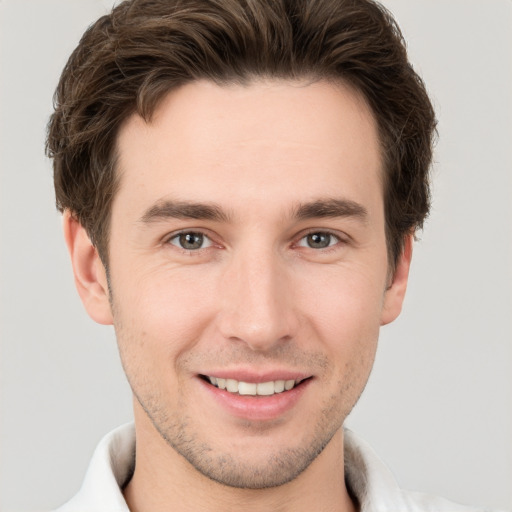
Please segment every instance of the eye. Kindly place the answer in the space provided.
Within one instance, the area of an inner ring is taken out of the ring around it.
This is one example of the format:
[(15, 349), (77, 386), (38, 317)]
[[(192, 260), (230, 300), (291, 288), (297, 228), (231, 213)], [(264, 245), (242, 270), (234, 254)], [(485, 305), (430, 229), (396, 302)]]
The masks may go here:
[(306, 247), (314, 249), (323, 249), (334, 245), (340, 242), (340, 239), (336, 236), (328, 232), (313, 232), (305, 236), (299, 241), (298, 245), (302, 247)]
[(183, 232), (176, 235), (169, 239), (168, 243), (188, 251), (193, 251), (206, 248), (211, 246), (212, 244), (211, 240), (207, 236), (202, 233), (198, 232)]

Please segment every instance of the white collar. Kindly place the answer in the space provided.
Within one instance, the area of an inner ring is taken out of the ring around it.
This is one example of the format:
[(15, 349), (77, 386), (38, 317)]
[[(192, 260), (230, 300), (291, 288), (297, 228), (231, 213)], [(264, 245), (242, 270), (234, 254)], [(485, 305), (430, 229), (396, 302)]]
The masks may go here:
[[(347, 428), (344, 433), (345, 473), (348, 487), (359, 502), (361, 512), (469, 512), (473, 510), (447, 501), (443, 499), (419, 493), (404, 492), (400, 489), (391, 473), (368, 445)], [(56, 511), (58, 512), (129, 512), (121, 490), (133, 473), (135, 461), (135, 426), (131, 423), (116, 429), (103, 438), (97, 447), (90, 464), (82, 487), (75, 497)]]

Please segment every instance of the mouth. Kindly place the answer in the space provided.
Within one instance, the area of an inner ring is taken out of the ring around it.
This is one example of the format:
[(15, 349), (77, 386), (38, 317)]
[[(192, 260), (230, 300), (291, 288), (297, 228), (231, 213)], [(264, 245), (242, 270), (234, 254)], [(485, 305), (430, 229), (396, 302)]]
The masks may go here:
[(295, 388), (312, 377), (293, 380), (277, 380), (255, 383), (246, 382), (228, 378), (221, 378), (213, 376), (199, 375), (202, 379), (217, 388), (239, 396), (271, 396), (289, 391)]

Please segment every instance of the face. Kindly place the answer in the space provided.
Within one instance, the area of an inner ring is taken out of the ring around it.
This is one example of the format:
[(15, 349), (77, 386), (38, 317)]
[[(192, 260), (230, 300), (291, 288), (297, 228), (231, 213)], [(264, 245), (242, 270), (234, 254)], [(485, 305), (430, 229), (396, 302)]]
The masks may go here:
[(395, 279), (389, 275), (384, 225), (381, 157), (375, 120), (364, 101), (348, 87), (320, 82), (311, 84), (263, 80), (247, 86), (218, 86), (208, 82), (191, 83), (167, 95), (149, 124), (134, 114), (123, 126), (118, 138), (120, 187), (113, 204), (110, 246), (110, 300), (84, 300), (92, 316), (101, 322), (114, 322), (123, 365), (136, 398), (136, 421), (147, 422), (172, 453), (178, 453), (203, 475), (230, 486), (256, 488), (281, 485), (304, 471), (322, 450), (329, 450), (333, 439), (365, 386), (374, 358), (380, 325), (397, 317), (405, 288), (408, 258), (401, 258)]

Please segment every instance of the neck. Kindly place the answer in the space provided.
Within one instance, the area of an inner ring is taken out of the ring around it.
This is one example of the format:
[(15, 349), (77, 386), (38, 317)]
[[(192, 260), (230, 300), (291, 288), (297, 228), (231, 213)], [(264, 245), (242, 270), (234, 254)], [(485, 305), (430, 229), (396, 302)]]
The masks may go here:
[(337, 432), (322, 452), (305, 471), (292, 481), (280, 486), (263, 489), (242, 489), (230, 487), (214, 482), (197, 471), (194, 467), (163, 440), (145, 415), (136, 415), (136, 464), (133, 477), (124, 490), (124, 495), (131, 512), (179, 510), (185, 512), (201, 510), (207, 512), (227, 512), (243, 510), (249, 512), (268, 510), (283, 512), (291, 511), (298, 512), (316, 510), (339, 512), (355, 512), (356, 508), (347, 491), (344, 478), (343, 437), (342, 428)]

